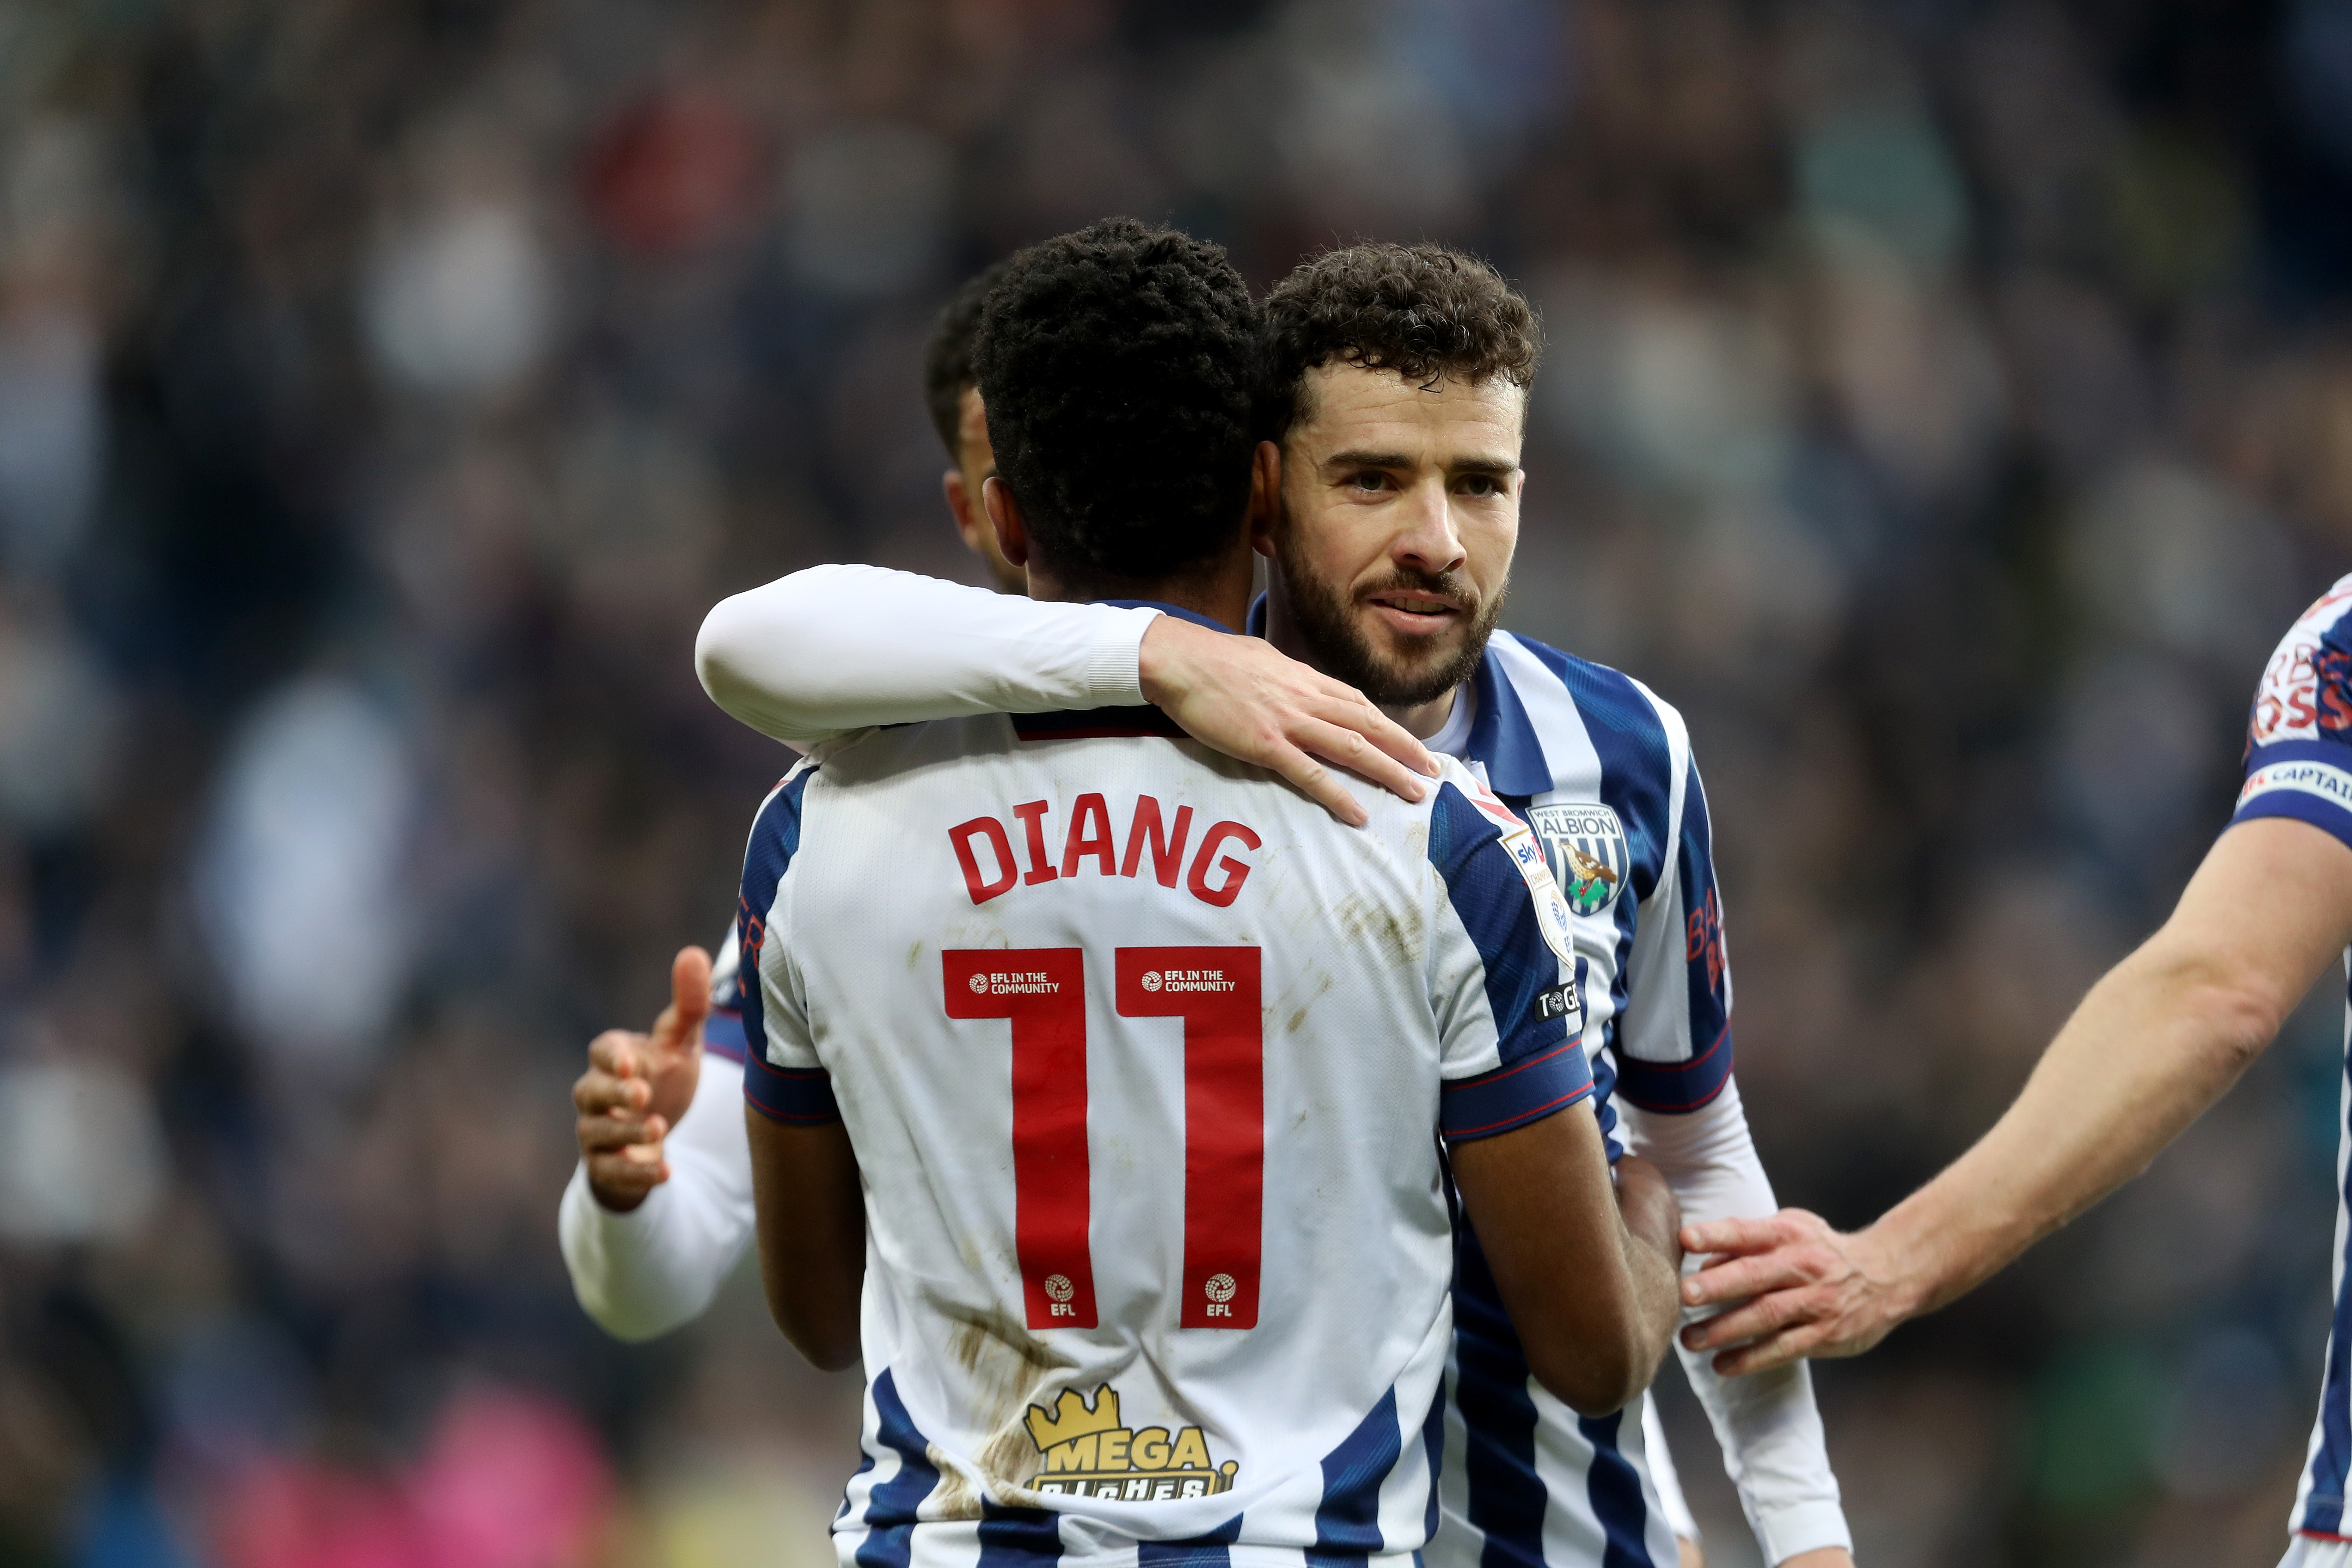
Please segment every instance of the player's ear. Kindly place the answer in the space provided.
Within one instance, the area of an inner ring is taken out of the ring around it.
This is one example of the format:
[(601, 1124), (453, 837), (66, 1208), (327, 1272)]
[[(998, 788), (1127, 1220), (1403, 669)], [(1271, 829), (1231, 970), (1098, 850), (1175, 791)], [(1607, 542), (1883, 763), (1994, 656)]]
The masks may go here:
[(1250, 536), (1253, 550), (1270, 560), (1275, 557), (1274, 531), (1281, 517), (1281, 448), (1273, 441), (1260, 441), (1253, 453)]
[(1001, 477), (992, 475), (983, 482), (982, 494), (988, 519), (993, 524), (1000, 550), (1007, 562), (1016, 567), (1026, 567), (1030, 552), (1024, 521), (1016, 497)]
[(943, 494), (960, 535), (968, 550), (984, 557), (988, 553), (987, 542), (994, 530), (980, 499), (967, 487), (962, 471), (950, 468), (942, 475)]

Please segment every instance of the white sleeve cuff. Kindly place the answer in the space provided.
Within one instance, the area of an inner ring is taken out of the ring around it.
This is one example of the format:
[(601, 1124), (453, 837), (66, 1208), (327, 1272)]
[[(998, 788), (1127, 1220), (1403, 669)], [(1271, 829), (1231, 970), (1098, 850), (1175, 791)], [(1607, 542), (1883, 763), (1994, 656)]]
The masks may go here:
[(1828, 1548), (1852, 1549), (1852, 1539), (1840, 1502), (1831, 1500), (1783, 1504), (1757, 1511), (1749, 1520), (1767, 1563), (1777, 1565), (1802, 1552)]
[(1084, 678), (1091, 706), (1105, 707), (1144, 705), (1145, 700), (1140, 687), (1140, 643), (1161, 611), (1133, 606), (1122, 610), (1115, 620), (1108, 617), (1087, 656)]

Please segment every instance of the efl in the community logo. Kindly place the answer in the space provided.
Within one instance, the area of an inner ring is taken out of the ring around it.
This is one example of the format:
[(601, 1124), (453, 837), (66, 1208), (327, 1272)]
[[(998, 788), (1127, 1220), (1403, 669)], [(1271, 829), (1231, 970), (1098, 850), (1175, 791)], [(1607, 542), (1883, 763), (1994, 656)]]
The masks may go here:
[(1580, 916), (1594, 916), (1607, 910), (1622, 891), (1630, 867), (1630, 849), (1621, 820), (1612, 808), (1600, 804), (1554, 803), (1530, 806), (1527, 816), (1544, 845), (1548, 862), (1570, 907)]

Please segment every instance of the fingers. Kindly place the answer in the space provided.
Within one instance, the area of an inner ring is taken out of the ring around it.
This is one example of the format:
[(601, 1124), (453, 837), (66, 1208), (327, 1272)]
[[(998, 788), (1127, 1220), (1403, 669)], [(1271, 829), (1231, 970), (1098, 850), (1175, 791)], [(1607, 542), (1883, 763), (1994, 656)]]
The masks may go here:
[[(1326, 721), (1360, 736), (1370, 747), (1405, 770), (1405, 776), (1436, 777), (1440, 766), (1423, 742), (1354, 689), (1327, 679), (1328, 704), (1318, 712)], [(1363, 768), (1357, 768), (1386, 787), (1395, 788)], [(1420, 799), (1420, 794), (1396, 790), (1409, 799)]]
[(1404, 800), (1418, 801), (1425, 797), (1431, 785), (1413, 768), (1376, 745), (1359, 729), (1324, 718), (1306, 718), (1290, 727), (1289, 740), (1299, 748), (1347, 769)]
[(1723, 1218), (1685, 1226), (1682, 1237), (1686, 1250), (1695, 1254), (1747, 1254), (1765, 1251), (1797, 1238), (1799, 1230), (1795, 1216), (1812, 1217), (1802, 1211), (1784, 1210), (1778, 1214), (1759, 1218)]
[(1769, 1253), (1710, 1264), (1684, 1279), (1682, 1289), (1684, 1304), (1695, 1307), (1743, 1300), (1769, 1291), (1815, 1283), (1822, 1278), (1821, 1259), (1805, 1249), (1783, 1247)]
[(588, 1180), (593, 1196), (605, 1208), (625, 1211), (636, 1207), (652, 1189), (668, 1180), (671, 1172), (656, 1149), (649, 1159), (631, 1150), (591, 1156), (587, 1161)]
[(1349, 826), (1363, 826), (1369, 820), (1369, 814), (1333, 771), (1295, 745), (1285, 742), (1274, 747), (1260, 762), (1317, 802), (1337, 820)]
[(656, 1023), (654, 1033), (658, 1047), (671, 1050), (700, 1044), (703, 1024), (709, 1013), (712, 966), (709, 953), (698, 946), (688, 946), (676, 954), (671, 973), (672, 1000)]
[(575, 1082), (572, 1093), (575, 1108), (583, 1117), (621, 1110), (641, 1111), (650, 1100), (651, 1088), (642, 1078), (622, 1078), (606, 1071), (593, 1068)]
[(646, 1037), (625, 1030), (612, 1029), (600, 1034), (591, 1044), (590, 1056), (593, 1068), (617, 1078), (628, 1079), (642, 1078), (645, 1070), (645, 1052), (648, 1044)]
[(576, 1133), (583, 1154), (609, 1151), (642, 1143), (658, 1146), (669, 1129), (667, 1120), (660, 1115), (641, 1115), (623, 1109), (601, 1113), (583, 1113), (576, 1119)]
[(1803, 1358), (1806, 1351), (1798, 1333), (1785, 1333), (1722, 1352), (1713, 1358), (1712, 1364), (1717, 1372), (1726, 1376), (1749, 1375), (1787, 1365)]

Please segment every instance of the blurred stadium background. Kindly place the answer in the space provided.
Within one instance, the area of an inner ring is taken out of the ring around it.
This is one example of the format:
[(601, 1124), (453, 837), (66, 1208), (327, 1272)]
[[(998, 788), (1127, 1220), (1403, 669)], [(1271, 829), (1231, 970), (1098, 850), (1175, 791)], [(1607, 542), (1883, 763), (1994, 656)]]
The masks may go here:
[[(1436, 237), (1486, 252), (1538, 299), (1549, 328), (1512, 626), (1637, 672), (1690, 715), (1717, 818), (1749, 1116), (1784, 1198), (1856, 1224), (1928, 1173), (1994, 1115), (2081, 989), (2156, 921), (2227, 812), (2245, 705), (2273, 639), (2352, 555), (2352, 2), (1598, 0), (814, 0), (689, 5), (641, 0), (10, 0), (0, 31), (0, 1563), (132, 1568), (814, 1568), (853, 1442), (854, 1383), (802, 1370), (742, 1288), (696, 1330), (646, 1348), (606, 1342), (571, 1303), (552, 1224), (572, 1158), (566, 1088), (595, 1028), (649, 1018), (677, 945), (722, 934), (748, 815), (781, 759), (705, 703), (688, 651), (708, 603), (803, 563), (856, 558), (978, 580), (946, 524), (917, 372), (928, 315), (961, 274), (1012, 247), (1117, 210), (1222, 238), (1261, 284), (1334, 237)], [(2267, 1564), (2278, 1551), (2325, 1332), (2338, 1016), (2324, 1000), (2154, 1173), (1976, 1299), (1817, 1377), (1865, 1564)], [(1676, 1394), (1671, 1426), (1718, 1565), (1756, 1560), (1695, 1405)]]

